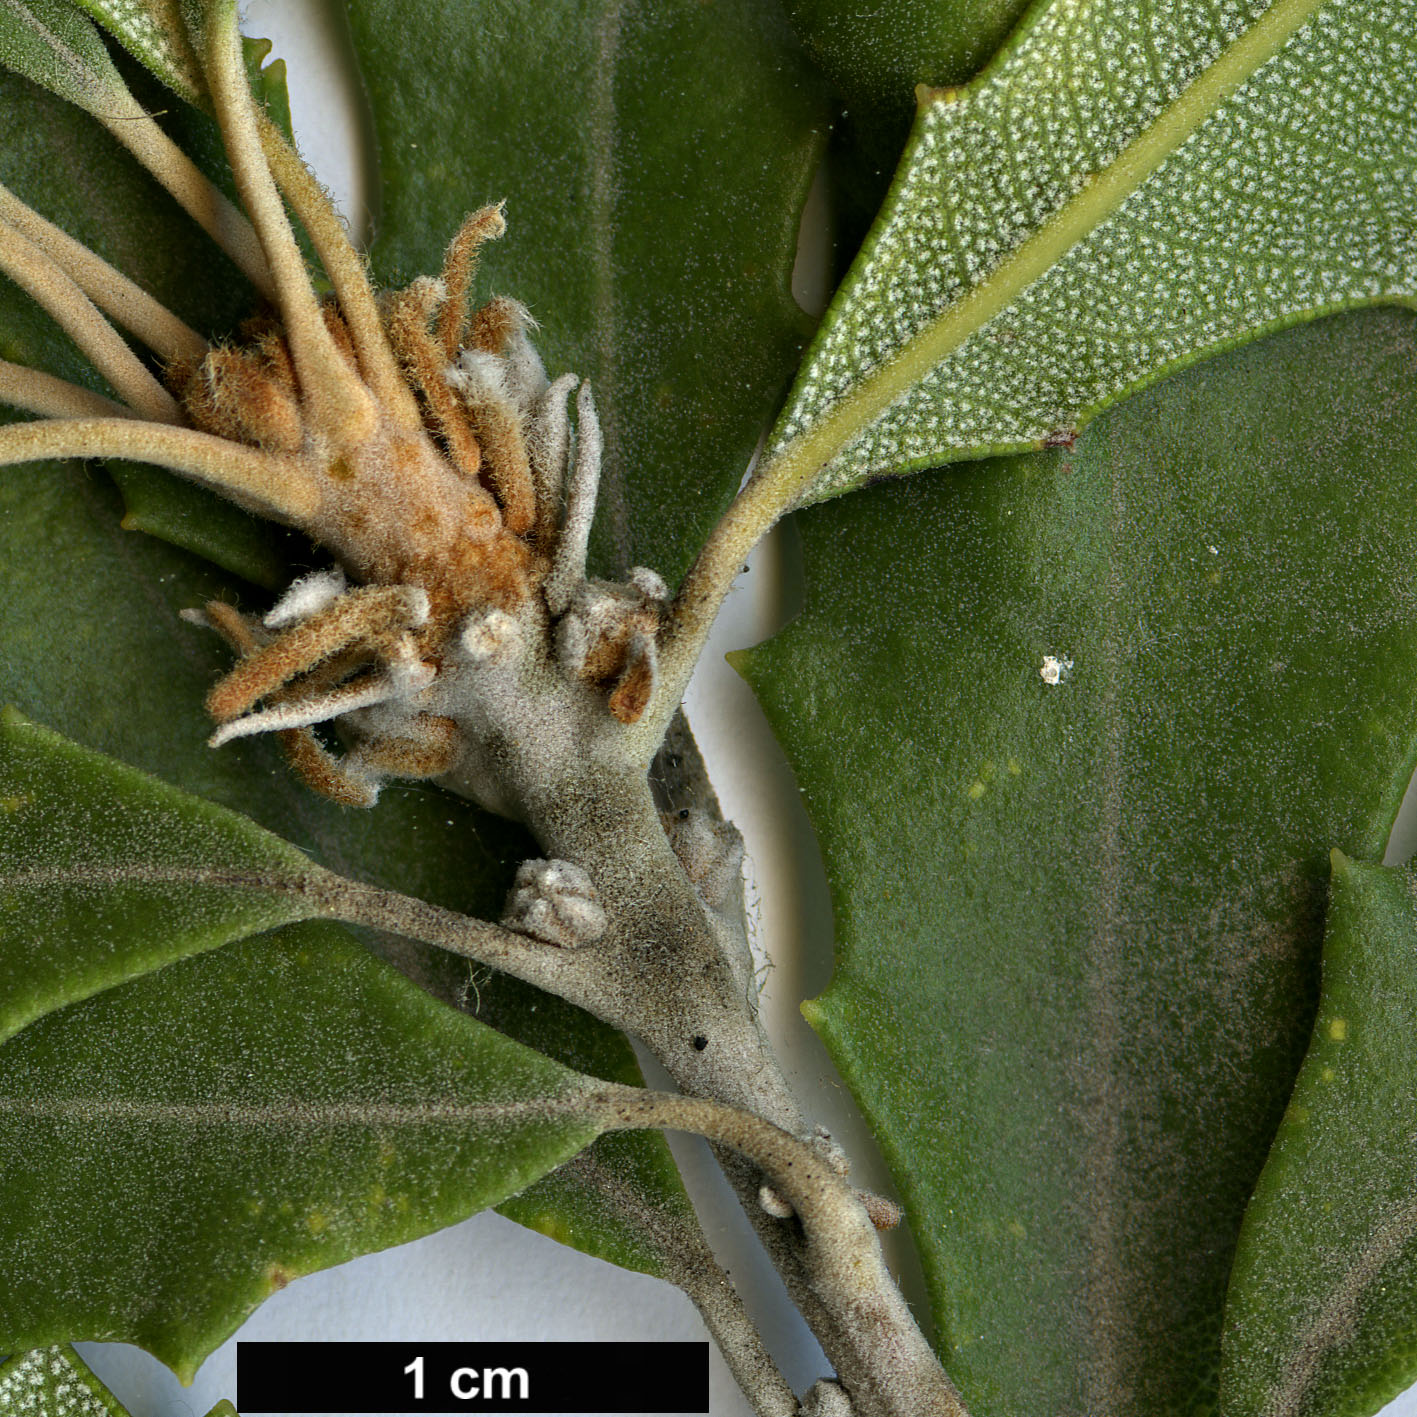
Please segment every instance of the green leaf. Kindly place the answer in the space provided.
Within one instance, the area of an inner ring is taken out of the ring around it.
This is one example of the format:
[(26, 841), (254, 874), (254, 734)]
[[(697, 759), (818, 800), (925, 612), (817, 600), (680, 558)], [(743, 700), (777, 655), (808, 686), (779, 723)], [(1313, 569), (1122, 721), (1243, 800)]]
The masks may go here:
[[(794, 767), (822, 847), (837, 915), (837, 968), (828, 991), (806, 1008), (882, 1143), (922, 1252), (942, 1357), (973, 1412), (991, 1417), (1086, 1411), (1090, 1417), (1213, 1411), (1223, 1295), (1239, 1224), (1305, 1047), (1315, 991), (1329, 846), (1377, 857), (1417, 757), (1417, 624), (1410, 611), (1417, 542), (1417, 320), (1401, 312), (1364, 312), (1297, 329), (1185, 372), (1109, 412), (1071, 449), (964, 466), (949, 475), (876, 489), (802, 516), (809, 598), (801, 621), (748, 657), (749, 672)], [(1045, 655), (1059, 662), (1061, 682), (1044, 682)]]
[[(127, 1411), (70, 1345), (62, 1344), (21, 1354), (0, 1365), (0, 1410), (8, 1417), (131, 1417)], [(223, 1399), (212, 1408), (206, 1417), (239, 1417), (231, 1403)]]
[(1340, 308), (1417, 296), (1417, 233), (1410, 197), (1417, 132), (1417, 29), (1407, 0), (1240, 0), (1219, 10), (1208, 0), (1187, 0), (1166, 10), (1109, 0), (1036, 6), (994, 63), (968, 87), (927, 94), (890, 198), (805, 363), (770, 450), (787, 494), (810, 503), (883, 476), (1069, 438), (1102, 408), (1171, 369), (1268, 330)]
[(599, 1130), (584, 1100), (587, 1080), (431, 999), (333, 927), (308, 924), (182, 961), (43, 1018), (4, 1045), (0, 1076), (0, 1173), (7, 1179), (0, 1215), (0, 1347), (28, 1348), (64, 1339), (124, 1340), (140, 1344), (185, 1378), (266, 1297), (298, 1276), (437, 1230), (517, 1191), (584, 1147)]
[(835, 276), (840, 279), (881, 206), (914, 118), (916, 85), (960, 84), (972, 77), (1001, 44), (1013, 24), (1026, 9), (1030, 0), (895, 0), (889, 5), (864, 6), (857, 0), (786, 0), (786, 9), (806, 50), (823, 70), (845, 106), (831, 134), (828, 197), (832, 204), (833, 234), (840, 263)]
[(1417, 1153), (1412, 1124), (1417, 1063), (1417, 911), (1413, 911), (1417, 875), (1348, 860), (1335, 851), (1319, 1005), (1308, 1053), (1244, 1222), (1228, 1297), (1221, 1406), (1227, 1417), (1367, 1417), (1417, 1379)]
[(206, 86), (199, 63), (183, 22), (181, 0), (73, 0), (114, 36), (122, 46), (168, 86), (190, 102), (195, 103), (204, 98)]
[(77, 746), (8, 708), (0, 709), (0, 1042), (48, 1012), (180, 958), (317, 914), (296, 892), (313, 871), (307, 857), (243, 817)]
[(0, 65), (10, 69), (91, 114), (103, 113), (105, 107), (122, 106), (128, 91), (111, 60), (95, 27), (70, 0), (0, 0)]
[(800, 212), (825, 129), (824, 96), (775, 6), (758, 0), (671, 0), (651, 6), (476, 0), (458, 6), (406, 0), (353, 0), (348, 9), (356, 52), (372, 107), (383, 186), (373, 266), (388, 285), (440, 269), (443, 248), (470, 209), (506, 198), (509, 234), (486, 254), (480, 288), (520, 298), (540, 323), (539, 347), (552, 373), (571, 369), (591, 379), (607, 433), (601, 516), (602, 560), (650, 563), (672, 580), (681, 574), (737, 485), (791, 372), (807, 326), (788, 289)]

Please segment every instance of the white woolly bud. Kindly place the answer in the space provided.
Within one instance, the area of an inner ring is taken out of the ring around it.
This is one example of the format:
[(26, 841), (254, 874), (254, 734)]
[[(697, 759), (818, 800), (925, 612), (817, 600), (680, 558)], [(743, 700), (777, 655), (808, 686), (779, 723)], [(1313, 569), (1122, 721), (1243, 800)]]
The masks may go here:
[(669, 597), (668, 587), (662, 577), (651, 568), (640, 566), (632, 567), (629, 573), (629, 583), (648, 600), (656, 602), (666, 601)]
[(536, 328), (536, 322), (520, 302), (510, 301), (516, 320), (516, 327), (506, 342), (505, 363), (505, 385), (508, 393), (524, 416), (530, 414), (538, 401), (548, 388), (548, 381), (543, 361), (528, 336), (528, 330)]
[(449, 385), (462, 393), (472, 402), (504, 401), (509, 397), (506, 385), (507, 363), (499, 356), (486, 351), (465, 348), (459, 354), (456, 361), (444, 371), (444, 379)]
[(498, 608), (468, 616), (462, 628), (460, 642), (469, 659), (477, 663), (488, 663), (500, 657), (516, 646), (521, 637), (521, 630), (516, 620), (508, 613)]
[(508, 927), (563, 948), (575, 948), (590, 944), (603, 935), (608, 922), (589, 877), (582, 869), (567, 861), (534, 860), (521, 863), (502, 920)]
[(213, 628), (205, 611), (199, 608), (189, 608), (178, 610), (179, 618), (192, 625), (207, 629)]
[(524, 427), (527, 452), (539, 492), (548, 506), (559, 507), (568, 469), (571, 423), (566, 401), (570, 392), (579, 382), (578, 376), (565, 373), (545, 388)]

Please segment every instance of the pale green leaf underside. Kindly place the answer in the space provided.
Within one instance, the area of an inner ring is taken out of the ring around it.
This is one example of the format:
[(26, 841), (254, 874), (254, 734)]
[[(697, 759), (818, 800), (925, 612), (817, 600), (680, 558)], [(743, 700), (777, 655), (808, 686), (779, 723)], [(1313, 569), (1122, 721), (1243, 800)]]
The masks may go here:
[[(0, 1412), (7, 1417), (131, 1417), (127, 1411), (70, 1345), (57, 1345), (18, 1355), (0, 1366)], [(235, 1408), (224, 1400), (213, 1407), (206, 1417), (236, 1417)]]
[(1335, 853), (1324, 954), (1322, 995), (1309, 1048), (1284, 1119), (1246, 1214), (1227, 1300), (1221, 1403), (1223, 1417), (1368, 1417), (1417, 1379), (1417, 1144), (1412, 1123), (1417, 1101), (1417, 916), (1414, 874), (1347, 860)]
[(111, 106), (116, 95), (126, 98), (126, 90), (91, 22), (66, 0), (0, 0), (0, 63), (89, 112), (99, 113), (106, 102)]
[(195, 102), (205, 90), (205, 83), (182, 21), (180, 0), (74, 0), (158, 77), (189, 101)]
[(0, 1411), (8, 1417), (129, 1417), (128, 1413), (69, 1345), (58, 1345), (21, 1354), (0, 1366)]
[(890, 199), (825, 322), (774, 438), (775, 457), (799, 468), (805, 503), (837, 495), (873, 478), (1066, 437), (1109, 402), (1189, 360), (1287, 323), (1334, 309), (1417, 295), (1417, 102), (1417, 9), (1399, 0), (1056, 0), (1035, 10), (994, 64), (969, 87), (927, 97)]

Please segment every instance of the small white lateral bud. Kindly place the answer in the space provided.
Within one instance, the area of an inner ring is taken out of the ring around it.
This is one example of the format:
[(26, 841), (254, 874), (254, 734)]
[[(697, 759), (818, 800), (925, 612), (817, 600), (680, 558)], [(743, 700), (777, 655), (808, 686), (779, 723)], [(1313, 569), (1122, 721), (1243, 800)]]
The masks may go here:
[(649, 567), (637, 566), (632, 568), (629, 574), (629, 582), (648, 600), (658, 602), (668, 601), (669, 596), (668, 588), (662, 577)]
[(346, 578), (342, 568), (336, 567), (326, 571), (315, 572), (294, 581), (262, 620), (266, 628), (279, 629), (295, 624), (322, 610), (343, 594), (347, 587)]
[(519, 867), (503, 919), (508, 927), (563, 948), (576, 948), (594, 943), (604, 934), (608, 922), (589, 877), (583, 870), (569, 862), (557, 860), (530, 860)]

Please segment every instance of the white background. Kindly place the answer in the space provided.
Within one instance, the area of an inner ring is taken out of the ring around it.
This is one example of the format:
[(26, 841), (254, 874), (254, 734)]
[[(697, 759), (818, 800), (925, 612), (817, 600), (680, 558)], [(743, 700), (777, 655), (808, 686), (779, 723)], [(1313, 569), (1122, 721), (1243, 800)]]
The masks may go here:
[[(246, 1340), (567, 1341), (703, 1339), (705, 1333), (689, 1301), (668, 1285), (579, 1254), (488, 1212), (423, 1240), (296, 1281), (262, 1305), (238, 1335)], [(771, 542), (757, 554), (726, 610), (688, 696), (689, 714), (727, 813), (747, 837), (758, 949), (774, 963), (764, 988), (764, 1014), (809, 1111), (824, 1121), (845, 1144), (861, 1182), (890, 1192), (883, 1168), (819, 1042), (797, 1014), (797, 1002), (820, 991), (829, 975), (831, 940), (824, 879), (797, 791), (753, 698), (721, 658), (726, 651), (758, 642), (779, 628), (783, 598), (776, 551)], [(246, 33), (270, 38), (289, 67), (293, 119), (301, 148), (360, 236), (367, 224), (367, 153), (362, 150), (362, 110), (337, 20), (320, 0), (254, 0), (243, 6)], [(792, 1310), (702, 1147), (676, 1144), (710, 1238), (756, 1315), (787, 1377), (799, 1392), (827, 1370), (820, 1352)], [(156, 1359), (125, 1345), (83, 1344), (80, 1351), (136, 1417), (202, 1417), (218, 1399), (235, 1396), (235, 1338), (210, 1358), (187, 1390)], [(715, 1352), (711, 1398), (713, 1417), (751, 1417), (751, 1411)], [(925, 1311), (918, 1273), (906, 1245), (893, 1255), (919, 1313)], [(1416, 1388), (1385, 1410), (1384, 1417), (1417, 1417)]]

